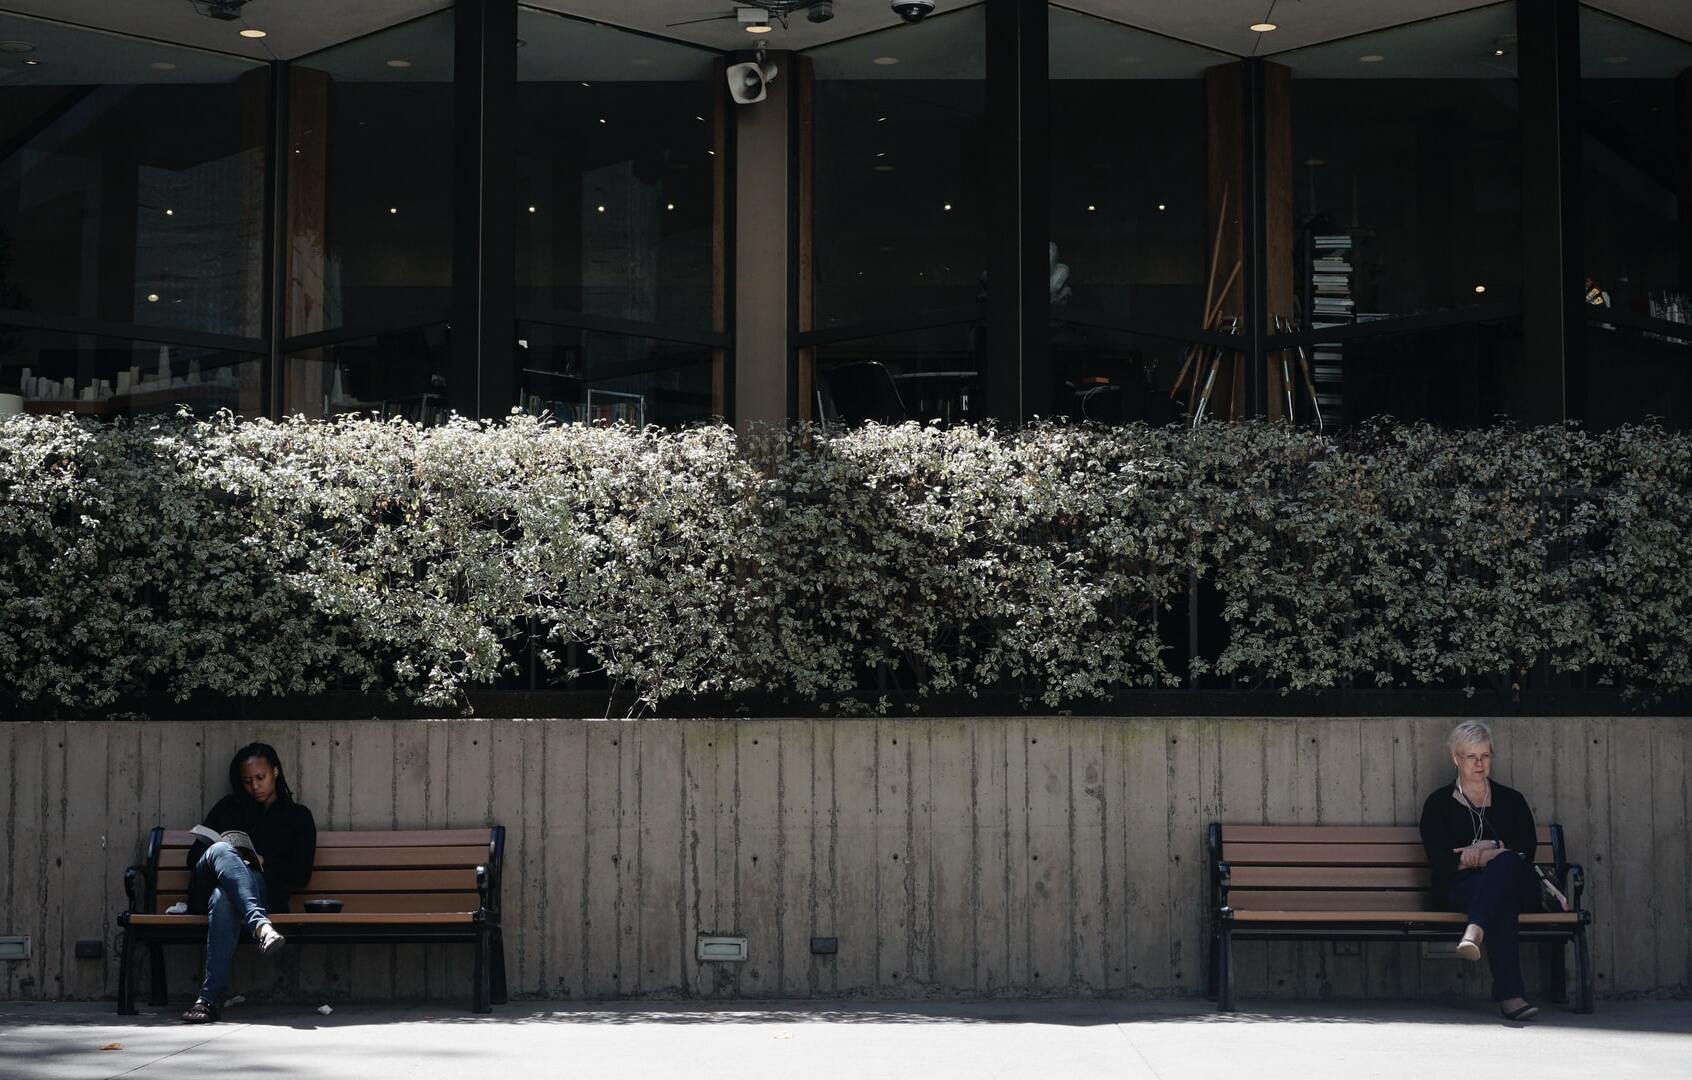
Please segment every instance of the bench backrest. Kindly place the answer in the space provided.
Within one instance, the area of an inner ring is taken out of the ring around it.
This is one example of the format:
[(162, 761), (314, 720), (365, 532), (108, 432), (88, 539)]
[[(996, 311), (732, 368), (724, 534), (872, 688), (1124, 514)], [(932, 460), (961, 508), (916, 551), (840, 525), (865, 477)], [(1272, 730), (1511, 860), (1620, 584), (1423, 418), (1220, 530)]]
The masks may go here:
[[(1233, 910), (1316, 911), (1435, 910), (1430, 896), (1431, 874), (1418, 827), (1410, 826), (1306, 826), (1212, 825), (1210, 835), (1213, 868), (1218, 859), (1230, 867), (1228, 902)], [(1561, 864), (1560, 826), (1548, 825), (1539, 827), (1536, 863)]]
[[(413, 913), (474, 912), (482, 906), (476, 882), (477, 867), (489, 868), (492, 911), (498, 912), (499, 867), (503, 845), (503, 828), (415, 831), (319, 831), (313, 873), (305, 888), (292, 893), (291, 911), (304, 912), (304, 901), (321, 898), (342, 900), (344, 913)], [(189, 831), (156, 829), (149, 836), (147, 863), (155, 887), (151, 899), (153, 913), (162, 913), (172, 904), (186, 898), (189, 875), (185, 865), (187, 851), (197, 839)]]

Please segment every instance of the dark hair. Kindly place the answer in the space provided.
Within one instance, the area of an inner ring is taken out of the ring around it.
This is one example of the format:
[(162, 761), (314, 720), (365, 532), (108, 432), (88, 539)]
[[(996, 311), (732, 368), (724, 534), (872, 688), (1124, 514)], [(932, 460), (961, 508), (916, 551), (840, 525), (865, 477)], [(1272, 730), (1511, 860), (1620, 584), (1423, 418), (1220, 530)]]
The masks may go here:
[(294, 802), (292, 792), (287, 782), (277, 750), (265, 743), (253, 742), (237, 751), (229, 766), (229, 779), (232, 792), (237, 795), (247, 797), (241, 774), (241, 767), (247, 759), (258, 758), (267, 762), (276, 771), (277, 801), (283, 803)]

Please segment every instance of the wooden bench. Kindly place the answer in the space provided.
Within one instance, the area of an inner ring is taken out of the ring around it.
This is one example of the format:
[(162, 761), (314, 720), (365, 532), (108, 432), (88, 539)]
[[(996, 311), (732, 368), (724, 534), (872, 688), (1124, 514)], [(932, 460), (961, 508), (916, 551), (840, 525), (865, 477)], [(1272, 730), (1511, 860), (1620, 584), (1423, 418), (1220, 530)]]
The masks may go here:
[[(1459, 941), (1468, 918), (1462, 913), (1436, 910), (1430, 898), (1431, 874), (1417, 827), (1223, 825), (1212, 823), (1208, 830), (1211, 882), (1209, 903), (1212, 940), (1208, 984), (1220, 1011), (1233, 1011), (1233, 942), (1237, 939), (1268, 941)], [(1540, 828), (1535, 863), (1546, 865), (1575, 911), (1521, 916), (1520, 935), (1523, 944), (1538, 942), (1544, 946), (1548, 1001), (1564, 1001), (1564, 944), (1574, 944), (1578, 1012), (1592, 1012), (1594, 987), (1586, 933), (1593, 916), (1580, 905), (1585, 882), (1582, 868), (1567, 861), (1562, 828), (1555, 824)]]
[[(475, 946), (472, 995), (476, 1013), (507, 1000), (500, 909), (504, 827), (486, 829), (403, 831), (318, 832), (314, 871), (306, 886), (291, 895), (292, 912), (271, 915), (273, 923), (287, 936), (288, 948), (309, 944), (467, 943)], [(190, 832), (153, 828), (147, 837), (144, 862), (125, 871), (129, 909), (116, 917), (121, 930), (118, 1013), (134, 1015), (138, 948), (147, 947), (150, 961), (150, 1005), (167, 1003), (163, 944), (205, 944), (207, 916), (164, 914), (172, 904), (186, 899), (189, 880), (185, 854), (196, 838)], [(344, 904), (334, 915), (305, 912), (305, 901), (336, 898)]]

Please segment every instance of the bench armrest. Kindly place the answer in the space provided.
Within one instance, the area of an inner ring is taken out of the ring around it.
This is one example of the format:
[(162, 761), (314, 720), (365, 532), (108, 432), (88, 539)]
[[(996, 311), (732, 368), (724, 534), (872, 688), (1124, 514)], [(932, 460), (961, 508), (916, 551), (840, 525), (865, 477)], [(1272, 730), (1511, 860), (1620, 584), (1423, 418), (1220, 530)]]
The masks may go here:
[(1584, 869), (1580, 864), (1570, 863), (1567, 868), (1566, 894), (1569, 896), (1571, 907), (1577, 912), (1584, 910), (1583, 901), (1583, 895), (1585, 887), (1585, 874)]
[(127, 899), (129, 913), (136, 914), (145, 913), (145, 884), (146, 868), (139, 865), (134, 865), (127, 868), (124, 873), (124, 887)]
[(485, 911), (492, 911), (491, 894), (491, 878), (487, 866), (479, 864), (476, 868), (476, 882), (481, 908)]
[(1219, 861), (1215, 865), (1214, 883), (1215, 881), (1213, 900), (1215, 909), (1219, 911), (1228, 907), (1228, 895), (1231, 883), (1231, 868), (1228, 863)]

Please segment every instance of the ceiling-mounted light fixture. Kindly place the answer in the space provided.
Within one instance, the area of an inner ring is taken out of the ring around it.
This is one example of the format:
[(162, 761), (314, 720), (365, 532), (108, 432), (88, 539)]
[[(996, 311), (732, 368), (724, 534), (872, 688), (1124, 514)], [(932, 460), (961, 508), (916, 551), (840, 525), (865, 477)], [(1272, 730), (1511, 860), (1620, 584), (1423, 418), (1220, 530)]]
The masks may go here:
[(756, 34), (770, 33), (773, 28), (770, 23), (770, 12), (758, 7), (743, 6), (735, 8), (735, 17), (738, 23), (746, 32)]
[(267, 32), (261, 29), (248, 27), (239, 31), (239, 35), (245, 38), (254, 39), (263, 38), (267, 36)]
[(1251, 25), (1249, 29), (1255, 32), (1262, 33), (1272, 32), (1278, 29), (1278, 25), (1270, 22), (1259, 22)]

